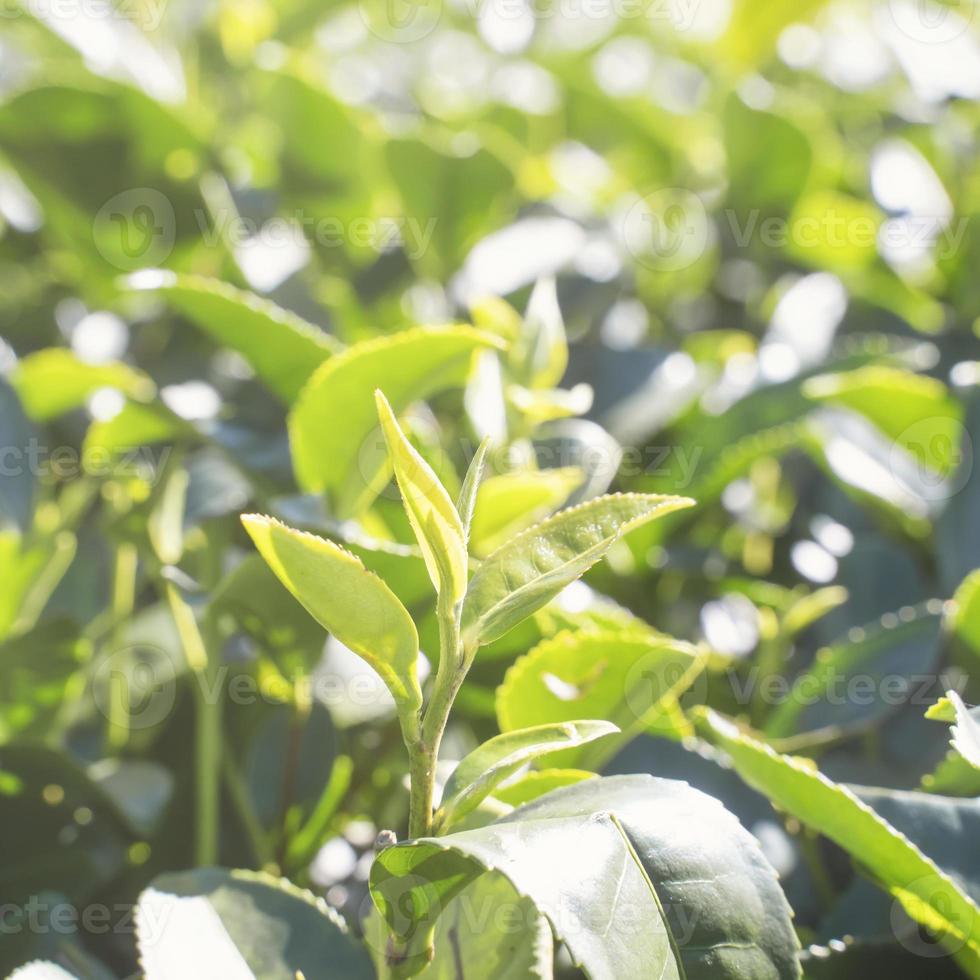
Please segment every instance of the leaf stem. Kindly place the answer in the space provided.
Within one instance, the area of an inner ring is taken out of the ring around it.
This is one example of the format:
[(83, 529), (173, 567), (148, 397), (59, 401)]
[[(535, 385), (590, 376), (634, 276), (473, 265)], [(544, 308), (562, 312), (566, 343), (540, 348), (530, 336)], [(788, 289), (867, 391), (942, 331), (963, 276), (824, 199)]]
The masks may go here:
[(410, 759), (411, 797), (409, 820), (409, 838), (414, 839), (431, 835), (433, 826), (433, 805), (436, 768), (440, 746), (453, 703), (468, 669), (467, 658), (461, 649), (460, 632), (461, 603), (452, 604), (441, 591), (438, 602), (437, 611), (440, 633), (440, 655), (432, 695), (423, 717), (419, 739), (413, 744), (408, 743)]
[(210, 634), (210, 654), (194, 613), (172, 582), (165, 581), (163, 585), (167, 601), (178, 630), (185, 658), (193, 676), (197, 719), (197, 730), (195, 740), (196, 813), (195, 826), (195, 858), (198, 868), (214, 865), (218, 861), (222, 739), (221, 666), (217, 651), (217, 638)]

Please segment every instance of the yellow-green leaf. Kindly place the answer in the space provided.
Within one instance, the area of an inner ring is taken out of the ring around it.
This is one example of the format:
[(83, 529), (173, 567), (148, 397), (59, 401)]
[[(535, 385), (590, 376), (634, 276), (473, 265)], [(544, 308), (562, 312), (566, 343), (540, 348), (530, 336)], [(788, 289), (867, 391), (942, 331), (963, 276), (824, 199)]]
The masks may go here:
[(504, 733), (488, 740), (467, 756), (458, 764), (446, 785), (438, 818), (441, 827), (448, 827), (472, 811), (501, 783), (535, 758), (552, 752), (577, 746), (619, 732), (617, 726), (607, 721), (574, 720), (560, 723), (540, 725)]
[(432, 469), (405, 437), (384, 394), (380, 390), (375, 393), (378, 415), (406, 512), (420, 547), (433, 585), (441, 595), (449, 594), (454, 605), (466, 591), (468, 565), (464, 532), (459, 515), (447, 492)]
[(66, 348), (49, 348), (24, 357), (17, 365), (11, 377), (26, 414), (36, 421), (44, 422), (84, 405), (89, 396), (101, 388), (113, 388), (130, 397), (140, 400), (152, 398), (156, 388), (148, 376), (122, 362), (113, 362), (97, 365), (84, 363)]
[(414, 623), (402, 604), (383, 581), (365, 568), (361, 561), (338, 545), (308, 533), (295, 530), (274, 519), (260, 515), (243, 515), (242, 521), (260, 553), (284, 585), (315, 619), (345, 645), (359, 655), (381, 676), (398, 706), (405, 710), (416, 710), (421, 704), (421, 694), (417, 677), (418, 637)]
[(694, 501), (684, 497), (648, 494), (618, 494), (601, 497), (561, 512), (515, 537), (489, 555), (470, 581), (463, 609), (462, 626), (464, 643), (470, 647), (494, 640), (541, 607), (598, 561), (618, 538), (632, 529), (664, 515), (693, 505)]
[(489, 477), (482, 482), (477, 493), (471, 532), (472, 551), (478, 556), (486, 556), (514, 535), (547, 516), (557, 507), (566, 501), (573, 490), (582, 484), (586, 474), (578, 467), (512, 472)]
[(501, 345), (495, 337), (462, 325), (443, 328), (421, 327), (359, 343), (326, 362), (308, 382), (289, 416), (289, 431), (297, 479), (303, 489), (314, 492), (328, 491), (333, 495), (336, 512), (340, 517), (352, 516), (367, 506), (384, 485), (388, 471), (384, 440), (379, 431), (373, 391), (382, 387), (395, 413), (403, 412), (409, 404), (446, 388), (462, 385), (468, 377), (474, 351)]

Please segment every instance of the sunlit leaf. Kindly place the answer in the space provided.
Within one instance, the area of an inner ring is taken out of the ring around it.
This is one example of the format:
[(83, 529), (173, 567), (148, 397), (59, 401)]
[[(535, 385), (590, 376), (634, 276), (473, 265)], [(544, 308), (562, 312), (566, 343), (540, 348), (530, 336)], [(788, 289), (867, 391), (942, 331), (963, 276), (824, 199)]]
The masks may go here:
[(468, 567), (465, 533), (458, 513), (446, 490), (433, 471), (404, 435), (383, 393), (379, 390), (376, 394), (377, 411), (405, 509), (422, 552), (433, 585), (440, 594), (445, 593), (454, 605), (466, 591)]
[(548, 753), (577, 746), (619, 731), (615, 725), (605, 721), (577, 721), (549, 724), (506, 732), (487, 741), (463, 759), (457, 766), (444, 789), (439, 821), (441, 826), (448, 827), (471, 811), (502, 782), (511, 776), (533, 759)]
[(510, 540), (487, 558), (471, 579), (464, 605), (462, 622), (464, 642), (470, 645), (486, 643), (498, 637), (545, 604), (600, 559), (618, 538), (644, 523), (693, 504), (689, 498), (661, 495), (623, 494), (602, 497), (563, 511)]
[(771, 747), (739, 731), (735, 725), (709, 709), (701, 715), (711, 739), (729, 754), (737, 770), (747, 783), (768, 796), (774, 804), (845, 849), (897, 899), (911, 918), (941, 933), (946, 933), (980, 950), (980, 909), (939, 867), (845, 787), (823, 776), (811, 761), (778, 754)]
[(498, 344), (495, 338), (467, 327), (456, 326), (444, 328), (418, 328), (357, 344), (326, 362), (312, 377), (298, 399), (288, 421), (297, 479), (305, 489), (316, 492), (327, 490), (334, 496), (336, 508), (341, 516), (354, 514), (371, 501), (386, 481), (387, 464), (384, 440), (379, 429), (373, 391), (381, 387), (396, 414), (404, 411), (411, 402), (465, 382), (475, 350)]
[(273, 519), (257, 515), (245, 515), (242, 520), (260, 553), (281, 581), (321, 625), (362, 658), (381, 676), (396, 702), (405, 712), (417, 709), (422, 702), (417, 676), (418, 639), (414, 623), (404, 607), (381, 579), (366, 570), (360, 560), (334, 543), (290, 528)]
[(321, 974), (326, 962), (338, 976), (367, 979), (374, 975), (367, 952), (352, 940), (341, 918), (322, 900), (286, 882), (261, 873), (212, 868), (159, 876), (140, 896), (135, 916), (142, 968), (147, 980), (167, 980), (174, 976), (207, 976), (262, 980), (296, 980), (296, 976), (314, 977)]
[(775, 876), (752, 838), (718, 802), (680, 782), (632, 776), (591, 780), (551, 793), (486, 827), (391, 847), (379, 854), (371, 874), (371, 892), (394, 934), (406, 945), (405, 976), (424, 961), (429, 930), (455, 895), (488, 868), (495, 869), (534, 902), (588, 976), (608, 978), (653, 976), (676, 980), (720, 980), (760, 976), (781, 980), (799, 977), (791, 915)]
[(83, 405), (91, 394), (103, 388), (113, 388), (134, 399), (145, 400), (153, 396), (156, 387), (145, 374), (121, 362), (94, 365), (82, 362), (66, 348), (49, 348), (30, 355), (19, 362), (11, 378), (27, 414), (36, 421), (47, 421)]
[(319, 328), (270, 301), (222, 282), (200, 276), (175, 274), (163, 271), (147, 270), (134, 274), (128, 281), (132, 288), (157, 292), (174, 309), (219, 343), (240, 353), (264, 382), (287, 403), (292, 403), (308, 379), (323, 362), (342, 348), (339, 341)]

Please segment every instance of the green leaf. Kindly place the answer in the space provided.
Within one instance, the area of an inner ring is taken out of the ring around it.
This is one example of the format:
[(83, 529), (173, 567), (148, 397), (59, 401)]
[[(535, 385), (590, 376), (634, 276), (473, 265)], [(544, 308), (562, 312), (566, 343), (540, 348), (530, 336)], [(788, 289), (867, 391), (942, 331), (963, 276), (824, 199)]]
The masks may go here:
[(884, 366), (869, 366), (852, 372), (824, 375), (810, 379), (804, 386), (804, 395), (813, 400), (842, 406), (864, 415), (888, 437), (911, 454), (928, 469), (947, 476), (958, 462), (962, 412), (959, 402), (949, 394), (944, 384), (936, 379)]
[(361, 561), (338, 545), (308, 533), (294, 530), (274, 519), (258, 515), (243, 515), (242, 521), (260, 553), (284, 585), (315, 619), (345, 645), (364, 659), (383, 679), (400, 710), (414, 712), (421, 704), (421, 694), (417, 677), (418, 637), (414, 623), (402, 604), (380, 578), (365, 569)]
[(525, 315), (510, 354), (510, 360), (519, 381), (531, 388), (552, 388), (560, 382), (566, 370), (568, 361), (568, 349), (563, 319), (558, 302), (555, 279), (543, 279), (536, 284), (532, 292)]
[(673, 639), (631, 631), (595, 630), (563, 632), (540, 643), (511, 666), (496, 694), (497, 719), (502, 731), (520, 730), (530, 726), (565, 722), (584, 717), (604, 718), (615, 724), (624, 733), (589, 749), (566, 751), (548, 760), (551, 765), (591, 768), (633, 737), (654, 725), (666, 700), (685, 691), (703, 666), (695, 648)]
[(149, 400), (155, 393), (155, 386), (148, 376), (124, 363), (114, 362), (98, 365), (88, 364), (80, 360), (67, 348), (49, 348), (27, 356), (18, 362), (11, 379), (27, 415), (39, 422), (45, 422), (84, 405), (89, 396), (101, 388), (113, 388), (130, 397), (140, 401)]
[(980, 770), (980, 711), (968, 709), (957, 692), (949, 690), (944, 698), (930, 708), (927, 714), (929, 718), (953, 723), (951, 744), (961, 756), (975, 768)]
[(297, 479), (303, 488), (312, 492), (331, 491), (339, 517), (348, 517), (361, 511), (383, 487), (388, 470), (384, 442), (378, 430), (374, 391), (383, 388), (395, 413), (403, 412), (409, 404), (440, 390), (464, 384), (475, 350), (499, 345), (496, 338), (462, 325), (444, 328), (421, 327), (356, 344), (323, 365), (308, 382), (289, 416), (289, 428)]
[(160, 270), (146, 270), (132, 275), (127, 283), (134, 289), (151, 290), (163, 296), (172, 307), (220, 344), (240, 353), (269, 388), (288, 404), (293, 402), (308, 379), (325, 360), (343, 348), (339, 341), (319, 328), (270, 301), (217, 280), (195, 275), (178, 275)]
[(471, 534), (475, 508), (485, 469), (486, 460), (491, 444), (491, 437), (487, 436), (482, 441), (476, 452), (471, 460), (464, 478), (456, 505), (456, 509), (460, 517), (466, 539), (469, 540)]
[(465, 594), (468, 576), (468, 561), (464, 530), (458, 513), (447, 492), (431, 468), (405, 437), (383, 393), (379, 390), (375, 393), (378, 413), (384, 437), (402, 497), (402, 502), (421, 550), (433, 585), (439, 594), (447, 596), (454, 605)]
[(557, 938), (566, 944), (575, 963), (596, 979), (658, 977), (664, 980), (734, 980), (747, 977), (794, 978), (799, 976), (791, 913), (772, 868), (768, 866), (755, 841), (717, 801), (681, 782), (640, 776), (593, 779), (550, 794), (483, 828), (393, 846), (379, 854), (371, 873), (371, 893), (393, 932), (407, 947), (402, 976), (419, 967), (434, 923), (453, 897), (489, 867), (501, 873), (548, 918)]
[(980, 568), (963, 579), (953, 598), (953, 608), (950, 618), (950, 625), (955, 634), (962, 639), (975, 654), (980, 658)]
[(443, 801), (436, 819), (440, 826), (448, 827), (472, 811), (504, 781), (532, 760), (544, 754), (584, 744), (619, 731), (616, 725), (603, 721), (570, 721), (562, 723), (541, 725), (503, 733), (488, 740), (461, 761), (452, 774), (444, 789)]
[(885, 616), (879, 622), (851, 631), (846, 638), (818, 652), (812, 666), (797, 678), (789, 695), (772, 713), (766, 725), (766, 735), (781, 738), (804, 732), (822, 732), (827, 735), (853, 734), (873, 726), (892, 714), (914, 694), (915, 678), (931, 672), (938, 658), (942, 616), (939, 608), (929, 603)]
[(517, 807), (537, 799), (555, 790), (599, 777), (593, 772), (577, 769), (548, 768), (541, 770), (533, 770), (526, 773), (518, 779), (503, 786), (498, 786), (493, 793), (494, 799), (511, 806)]
[(119, 413), (107, 420), (94, 422), (88, 429), (83, 446), (83, 458), (86, 470), (94, 475), (105, 475), (101, 470), (105, 460), (111, 460), (121, 455), (127, 455), (140, 446), (172, 441), (184, 436), (194, 436), (194, 429), (162, 404), (144, 404), (128, 401)]
[(572, 491), (581, 485), (586, 475), (578, 466), (564, 468), (513, 472), (489, 477), (481, 484), (477, 495), (471, 532), (472, 550), (477, 556), (486, 556), (516, 534), (546, 517), (567, 500)]
[(708, 737), (729, 754), (737, 771), (749, 785), (768, 796), (772, 803), (842, 847), (899, 901), (912, 919), (938, 932), (949, 933), (980, 951), (980, 909), (937, 865), (844, 786), (838, 785), (819, 772), (810, 760), (777, 754), (771, 747), (740, 731), (734, 724), (709, 709), (700, 714)]
[(661, 516), (693, 505), (694, 501), (683, 497), (643, 494), (617, 494), (598, 498), (561, 512), (517, 536), (489, 555), (471, 579), (464, 603), (462, 625), (463, 644), (471, 647), (494, 640), (541, 607), (598, 561), (618, 538), (635, 528)]
[(490, 871), (467, 885), (450, 903), (438, 920), (435, 936), (436, 955), (432, 963), (421, 972), (419, 980), (459, 980), (461, 963), (467, 980), (553, 980), (554, 941), (551, 928), (529, 899), (519, 896), (505, 876)]
[(744, 217), (743, 230), (747, 232), (754, 228), (749, 224), (750, 216), (774, 212), (786, 214), (803, 190), (811, 169), (813, 153), (808, 135), (789, 119), (772, 112), (751, 108), (735, 93), (726, 100), (722, 116), (722, 122), (729, 173), (728, 199), (735, 210), (732, 214)]
[(180, 975), (265, 980), (295, 980), (299, 973), (308, 978), (330, 975), (365, 980), (374, 976), (368, 953), (351, 939), (343, 922), (320, 898), (263, 873), (209, 868), (157, 877), (140, 896), (135, 915), (141, 963), (146, 980), (169, 980)]

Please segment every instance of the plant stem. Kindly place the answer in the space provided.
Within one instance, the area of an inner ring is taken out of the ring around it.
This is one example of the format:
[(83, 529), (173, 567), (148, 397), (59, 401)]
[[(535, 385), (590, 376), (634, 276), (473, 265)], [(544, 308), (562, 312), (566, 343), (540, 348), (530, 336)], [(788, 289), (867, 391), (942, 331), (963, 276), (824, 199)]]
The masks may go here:
[[(134, 608), (138, 553), (135, 545), (129, 542), (122, 542), (116, 547), (113, 578), (111, 610), (113, 643), (117, 648), (121, 640), (122, 627), (132, 614)], [(128, 677), (125, 669), (115, 669), (110, 673), (109, 716), (108, 742), (116, 752), (126, 746), (129, 736), (129, 714), (130, 710)], [(121, 650), (114, 651), (128, 660), (128, 656)], [(118, 665), (126, 668), (128, 664)]]
[(195, 743), (196, 792), (195, 857), (197, 867), (215, 865), (218, 859), (221, 771), (222, 708), (220, 689), (220, 661), (214, 649), (216, 642), (211, 644), (212, 650), (210, 655), (193, 611), (171, 582), (164, 582), (164, 589), (181, 641), (185, 657), (192, 674), (197, 716), (197, 729)]
[(469, 666), (460, 649), (460, 626), (461, 604), (454, 605), (440, 594), (437, 609), (440, 631), (440, 656), (431, 699), (425, 711), (418, 740), (412, 742), (406, 737), (410, 758), (411, 798), (409, 821), (409, 837), (413, 839), (431, 835), (432, 831), (434, 790), (436, 767), (441, 742), (453, 703)]

